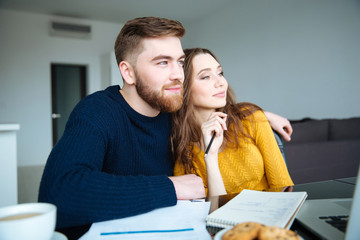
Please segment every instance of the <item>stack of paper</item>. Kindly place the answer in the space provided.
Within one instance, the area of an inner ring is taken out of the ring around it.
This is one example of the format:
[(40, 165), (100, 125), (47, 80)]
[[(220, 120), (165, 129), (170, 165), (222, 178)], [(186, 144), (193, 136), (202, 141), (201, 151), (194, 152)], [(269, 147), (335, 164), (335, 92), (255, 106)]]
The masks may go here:
[(209, 212), (210, 204), (209, 202), (204, 202), (178, 201), (176, 206), (157, 209), (147, 213), (131, 217), (108, 221), (94, 223), (86, 234), (82, 236), (79, 240), (110, 239), (134, 240), (141, 239), (151, 240), (154, 239), (170, 239), (193, 240), (203, 239), (206, 240), (212, 240), (206, 229), (206, 224), (205, 219)]
[(239, 223), (251, 221), (260, 223), (271, 226), (278, 226), (284, 228), (290, 228), (290, 227), (307, 196), (307, 192), (266, 192), (250, 190), (245, 189), (238, 195), (223, 206), (213, 212), (206, 218), (207, 224), (209, 226), (224, 228), (230, 228)]

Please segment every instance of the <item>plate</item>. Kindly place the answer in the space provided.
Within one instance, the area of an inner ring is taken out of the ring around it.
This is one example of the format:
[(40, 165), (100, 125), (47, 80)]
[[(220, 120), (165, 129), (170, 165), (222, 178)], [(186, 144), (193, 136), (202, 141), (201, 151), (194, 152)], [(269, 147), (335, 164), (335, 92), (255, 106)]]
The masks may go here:
[(68, 240), (68, 238), (63, 234), (59, 232), (54, 232), (53, 236), (52, 236), (51, 240)]
[(224, 233), (230, 229), (231, 228), (225, 228), (227, 229), (223, 229), (220, 231), (215, 235), (214, 240), (221, 240), (222, 237)]

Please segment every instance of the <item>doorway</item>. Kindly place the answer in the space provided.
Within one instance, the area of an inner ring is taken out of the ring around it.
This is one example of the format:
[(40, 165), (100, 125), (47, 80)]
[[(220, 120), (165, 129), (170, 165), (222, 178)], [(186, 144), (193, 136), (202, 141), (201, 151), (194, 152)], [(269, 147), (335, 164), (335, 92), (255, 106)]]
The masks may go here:
[(62, 135), (64, 131), (66, 123), (71, 112), (75, 106), (80, 100), (86, 96), (86, 66), (80, 65), (56, 64), (51, 64), (51, 80), (52, 102), (52, 124), (53, 142), (53, 146), (55, 145)]

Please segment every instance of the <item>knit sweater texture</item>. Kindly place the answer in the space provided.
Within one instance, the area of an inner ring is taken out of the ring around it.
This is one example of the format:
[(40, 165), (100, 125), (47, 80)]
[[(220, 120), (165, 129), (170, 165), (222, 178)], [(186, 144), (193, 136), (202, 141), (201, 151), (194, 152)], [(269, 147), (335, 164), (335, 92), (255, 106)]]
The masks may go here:
[[(245, 189), (264, 191), (281, 191), (283, 187), (294, 185), (290, 176), (285, 162), (280, 151), (269, 123), (262, 111), (257, 111), (246, 119), (242, 120), (245, 132), (255, 140), (251, 142), (250, 138), (238, 137), (239, 143), (238, 148), (226, 147), (223, 151), (218, 154), (218, 162), (220, 171), (227, 193), (230, 194), (238, 193)], [(207, 176), (206, 167), (204, 159), (204, 152), (196, 145), (194, 145), (193, 154), (194, 152), (194, 165), (195, 169), (194, 173), (201, 177), (207, 190)], [(183, 166), (178, 162), (175, 164), (174, 175), (182, 175), (185, 171)]]
[(95, 222), (131, 216), (147, 212), (157, 208), (175, 205), (177, 200), (174, 187), (168, 176), (172, 176), (173, 168), (169, 138), (171, 127), (171, 116), (167, 113), (161, 113), (155, 117), (148, 117), (140, 114), (131, 108), (119, 92), (119, 86), (112, 86), (104, 90), (91, 94), (78, 103), (70, 115), (63, 135), (49, 155), (42, 178), (39, 191), (39, 201), (52, 203), (57, 206), (57, 228), (85, 225)]

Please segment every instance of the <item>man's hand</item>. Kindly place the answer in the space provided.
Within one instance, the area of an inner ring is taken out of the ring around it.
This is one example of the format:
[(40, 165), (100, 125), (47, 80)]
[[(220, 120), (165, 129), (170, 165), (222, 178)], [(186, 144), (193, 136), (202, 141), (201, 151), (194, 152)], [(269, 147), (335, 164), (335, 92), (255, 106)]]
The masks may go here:
[(172, 182), (173, 182), (178, 200), (187, 200), (205, 198), (205, 190), (204, 185), (202, 179), (194, 174), (190, 174), (186, 175), (169, 177)]
[(286, 141), (291, 141), (291, 137), (293, 130), (291, 125), (288, 119), (285, 118), (276, 114), (270, 112), (264, 111), (264, 113), (268, 120), (273, 130), (280, 134)]

